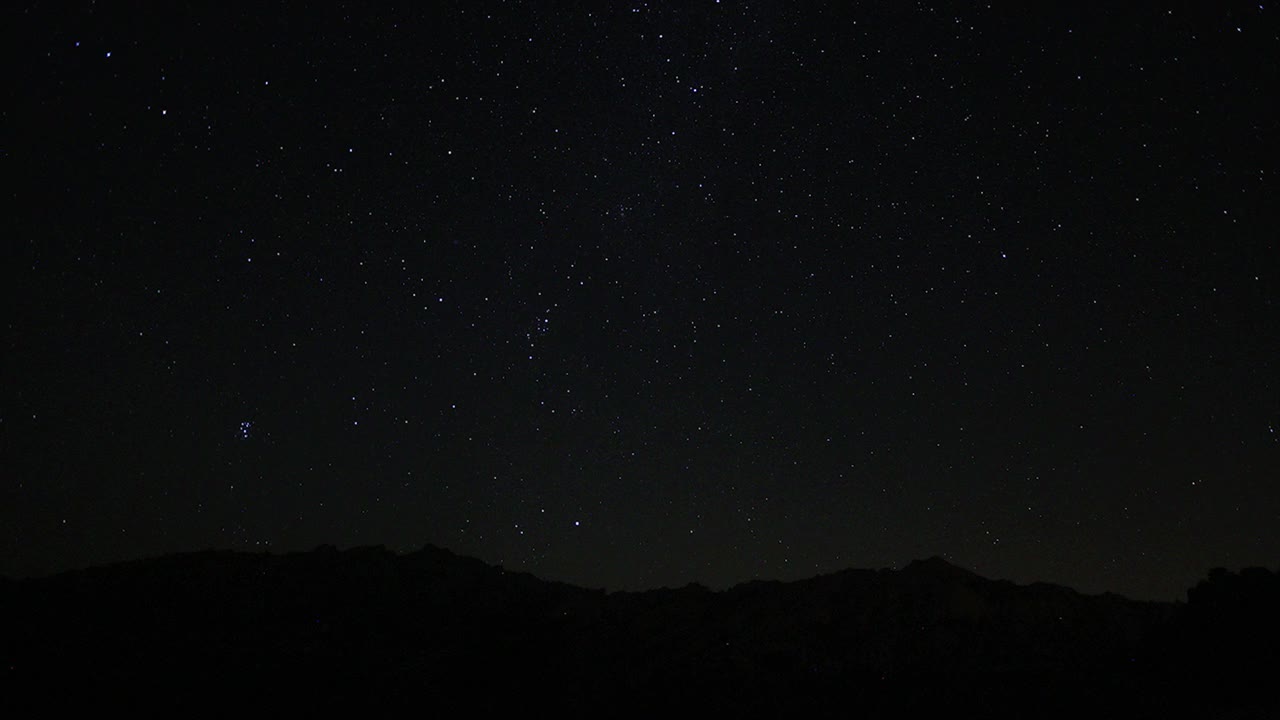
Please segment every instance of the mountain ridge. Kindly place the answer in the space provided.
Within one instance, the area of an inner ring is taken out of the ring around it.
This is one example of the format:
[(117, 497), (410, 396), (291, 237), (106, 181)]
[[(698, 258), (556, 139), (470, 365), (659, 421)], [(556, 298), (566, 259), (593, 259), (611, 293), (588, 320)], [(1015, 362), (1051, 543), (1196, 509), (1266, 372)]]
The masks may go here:
[[(372, 546), (281, 554), (199, 551), (0, 583), (0, 654), (6, 685), (30, 701), (134, 700), (136, 688), (145, 684), (167, 708), (207, 694), (209, 678), (219, 679), (219, 702), (279, 702), (310, 691), (318, 709), (347, 702), (349, 709), (405, 707), (426, 697), (454, 710), (510, 711), (528, 704), (574, 713), (665, 712), (691, 708), (756, 717), (799, 712), (815, 716), (843, 714), (852, 692), (870, 718), (966, 705), (996, 716), (1024, 716), (1028, 703), (1051, 702), (1067, 716), (1097, 702), (1149, 713), (1210, 700), (1188, 683), (1212, 656), (1221, 685), (1253, 703), (1247, 678), (1258, 677), (1259, 667), (1240, 665), (1237, 675), (1222, 675), (1222, 648), (1280, 638), (1264, 609), (1280, 584), (1271, 570), (1213, 575), (1190, 593), (1191, 604), (1131, 600), (1114, 594), (1085, 595), (1064, 586), (989, 579), (936, 557), (910, 563), (901, 569), (851, 569), (794, 581), (748, 581), (720, 591), (700, 586), (609, 592), (545, 580), (427, 545), (406, 554)], [(70, 678), (86, 685), (71, 693), (54, 691)], [(1217, 627), (1250, 628), (1223, 639)], [(492, 678), (501, 678), (502, 691), (486, 689)]]
[(286, 558), (320, 554), (349, 554), (384, 553), (391, 556), (405, 558), (428, 556), (439, 562), (455, 560), (463, 564), (492, 568), (506, 574), (528, 576), (543, 582), (608, 593), (642, 593), (691, 587), (702, 588), (713, 593), (721, 593), (744, 585), (767, 584), (788, 585), (846, 573), (902, 573), (919, 578), (950, 579), (968, 578), (990, 582), (1007, 583), (1020, 587), (1044, 586), (1065, 589), (1083, 596), (1114, 596), (1137, 602), (1161, 605), (1177, 604), (1171, 601), (1136, 599), (1115, 591), (1085, 592), (1065, 584), (1040, 580), (1022, 583), (1002, 578), (991, 578), (935, 555), (910, 560), (900, 567), (848, 567), (797, 579), (750, 578), (718, 589), (712, 588), (697, 580), (691, 580), (680, 585), (664, 585), (635, 589), (609, 589), (545, 577), (534, 571), (510, 568), (501, 563), (493, 563), (430, 543), (426, 543), (417, 549), (396, 551), (382, 544), (356, 545), (344, 549), (328, 544), (322, 544), (308, 550), (275, 553), (269, 550), (253, 551), (222, 548), (206, 548), (117, 561), (45, 574), (22, 577), (0, 575), (0, 582), (21, 583), (69, 577), (82, 573), (96, 574), (114, 569), (177, 561), (183, 558), (210, 556), (223, 557)]

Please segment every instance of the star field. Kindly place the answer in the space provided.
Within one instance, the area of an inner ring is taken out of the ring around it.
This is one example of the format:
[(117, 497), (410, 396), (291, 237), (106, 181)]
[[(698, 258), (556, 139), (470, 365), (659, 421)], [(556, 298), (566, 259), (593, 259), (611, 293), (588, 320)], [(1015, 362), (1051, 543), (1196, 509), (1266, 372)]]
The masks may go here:
[(609, 589), (799, 577), (938, 554), (990, 576), (1172, 600), (1211, 566), (1273, 565), (1280, 548), (1280, 323), (1275, 88), (1280, 86), (1280, 26), (1271, 7), (1254, 3), (1037, 9), (1015, 5), (888, 3), (818, 6), (707, 1), (684, 3), (452, 3), (383, 8), (42, 5), (15, 10), (3, 157), (11, 182), (0, 424), (0, 573), (20, 575), (208, 546), (292, 551), (326, 543), (414, 548), (428, 542), (545, 577)]

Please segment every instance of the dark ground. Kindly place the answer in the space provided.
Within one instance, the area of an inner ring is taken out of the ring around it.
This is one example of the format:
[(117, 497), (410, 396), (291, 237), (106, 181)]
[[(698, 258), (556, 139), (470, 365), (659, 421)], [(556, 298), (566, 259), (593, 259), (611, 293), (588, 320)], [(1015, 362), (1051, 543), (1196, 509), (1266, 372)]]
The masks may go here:
[(23, 712), (133, 706), (171, 714), (335, 710), (373, 714), (523, 712), (621, 716), (692, 711), (728, 716), (915, 716), (937, 712), (1020, 717), (1130, 716), (1269, 717), (1275, 711), (1280, 575), (1263, 568), (1215, 572), (1188, 592), (1187, 603), (1137, 602), (1115, 595), (1086, 596), (1064, 587), (990, 580), (933, 558), (896, 570), (850, 570), (795, 582), (750, 582), (718, 593), (697, 585), (635, 593), (598, 591), (540, 580), (430, 546), (401, 556), (379, 547), (340, 551), (325, 545), (309, 553), (278, 555), (207, 551), (90, 569), (41, 579), (4, 582), (0, 594), (5, 705)]

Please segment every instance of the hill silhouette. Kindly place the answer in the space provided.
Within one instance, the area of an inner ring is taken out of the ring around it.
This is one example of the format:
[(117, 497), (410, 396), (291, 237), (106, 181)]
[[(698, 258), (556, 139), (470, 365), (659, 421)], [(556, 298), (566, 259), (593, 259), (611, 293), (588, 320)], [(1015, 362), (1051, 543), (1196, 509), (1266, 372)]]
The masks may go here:
[(990, 580), (936, 558), (912, 562), (901, 570), (849, 570), (793, 582), (752, 581), (717, 593), (699, 585), (639, 592), (607, 592), (542, 580), (430, 546), (402, 555), (375, 546), (345, 550), (325, 545), (311, 552), (277, 555), (208, 550), (0, 584), (0, 653), (8, 707), (40, 712), (128, 705), (174, 714), (338, 710), (375, 715), (407, 712), (437, 714), (520, 712), (623, 716), (696, 712), (754, 717), (797, 716), (901, 717), (936, 712), (1028, 717), (1187, 715), (1264, 717), (1278, 708), (1269, 680), (1278, 675), (1280, 575), (1267, 569), (1215, 570), (1179, 604), (1134, 601), (1115, 595), (1086, 596), (1063, 586)]

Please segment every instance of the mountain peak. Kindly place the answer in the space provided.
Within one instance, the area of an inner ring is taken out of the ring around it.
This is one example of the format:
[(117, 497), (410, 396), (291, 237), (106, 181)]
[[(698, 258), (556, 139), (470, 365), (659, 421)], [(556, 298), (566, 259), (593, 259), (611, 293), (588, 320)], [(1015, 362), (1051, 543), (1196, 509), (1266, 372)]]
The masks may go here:
[(904, 567), (901, 572), (914, 576), (924, 576), (942, 578), (970, 578), (978, 576), (971, 571), (957, 566), (936, 555), (923, 559), (913, 560)]

